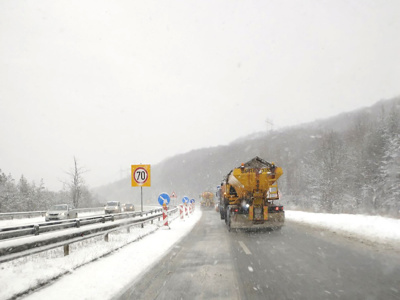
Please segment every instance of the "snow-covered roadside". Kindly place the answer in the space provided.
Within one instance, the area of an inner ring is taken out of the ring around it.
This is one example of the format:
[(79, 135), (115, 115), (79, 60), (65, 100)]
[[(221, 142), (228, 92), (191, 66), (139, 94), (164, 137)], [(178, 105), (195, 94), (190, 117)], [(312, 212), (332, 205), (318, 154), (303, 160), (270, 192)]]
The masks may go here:
[[(201, 210), (196, 210), (194, 214), (184, 220), (176, 219), (170, 223), (170, 229), (163, 227), (158, 229), (157, 225), (146, 225), (144, 229), (132, 229), (129, 235), (123, 233), (108, 237), (111, 241), (107, 243), (101, 240), (97, 243), (87, 243), (79, 246), (75, 245), (69, 256), (63, 257), (62, 249), (46, 252), (45, 256), (40, 254), (0, 265), (0, 299), (8, 299), (26, 290), (30, 287), (35, 287), (53, 278), (61, 277), (53, 284), (43, 289), (37, 291), (26, 298), (31, 299), (106, 299), (110, 298), (159, 260), (172, 246), (189, 233), (201, 216)], [(87, 263), (107, 253), (118, 244), (125, 244), (128, 240), (140, 239), (144, 234), (155, 231), (139, 241), (130, 244), (92, 263)]]
[(396, 245), (400, 247), (400, 220), (376, 216), (341, 214), (313, 213), (298, 211), (286, 211), (285, 216), (288, 221), (298, 222), (322, 228), (342, 234), (356, 237), (374, 242), (385, 244)]

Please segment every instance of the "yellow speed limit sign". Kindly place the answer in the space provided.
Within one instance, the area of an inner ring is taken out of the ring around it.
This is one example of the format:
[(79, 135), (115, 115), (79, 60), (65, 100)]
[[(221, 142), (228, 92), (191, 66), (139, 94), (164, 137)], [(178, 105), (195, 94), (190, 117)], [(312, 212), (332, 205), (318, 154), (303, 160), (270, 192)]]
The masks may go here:
[(144, 186), (149, 187), (151, 186), (151, 174), (150, 169), (151, 165), (131, 165), (131, 175), (132, 187), (140, 187)]

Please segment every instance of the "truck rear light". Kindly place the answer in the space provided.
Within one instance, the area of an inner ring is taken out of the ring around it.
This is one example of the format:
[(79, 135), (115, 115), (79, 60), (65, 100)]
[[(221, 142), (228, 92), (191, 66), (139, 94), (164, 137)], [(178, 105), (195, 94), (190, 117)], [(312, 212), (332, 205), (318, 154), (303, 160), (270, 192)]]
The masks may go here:
[(280, 210), (283, 211), (284, 209), (283, 205), (282, 207), (281, 205)]
[(234, 212), (238, 212), (238, 211), (237, 207), (235, 210), (234, 208)]
[(279, 211), (279, 207), (278, 206), (274, 208), (276, 209), (274, 210)]

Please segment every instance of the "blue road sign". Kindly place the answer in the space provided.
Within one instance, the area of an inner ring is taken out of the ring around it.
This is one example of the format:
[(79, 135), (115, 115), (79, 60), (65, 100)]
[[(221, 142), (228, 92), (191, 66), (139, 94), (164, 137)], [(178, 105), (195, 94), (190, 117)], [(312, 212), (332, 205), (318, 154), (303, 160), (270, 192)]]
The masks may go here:
[(195, 199), (191, 199), (190, 202), (190, 203), (194, 203), (195, 201)]
[(158, 201), (160, 205), (163, 205), (165, 202), (165, 204), (169, 204), (170, 202), (170, 196), (166, 193), (161, 193), (158, 198)]
[(186, 196), (184, 196), (182, 200), (183, 203), (188, 203), (189, 202), (189, 198)]

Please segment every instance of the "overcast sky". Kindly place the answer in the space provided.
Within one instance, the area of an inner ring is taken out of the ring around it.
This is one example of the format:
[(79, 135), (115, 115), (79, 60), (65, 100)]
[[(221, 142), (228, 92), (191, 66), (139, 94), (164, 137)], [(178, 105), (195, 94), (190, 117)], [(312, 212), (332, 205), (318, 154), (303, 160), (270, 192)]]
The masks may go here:
[(120, 170), (129, 169), (131, 164), (155, 164), (168, 157), (194, 149), (226, 144), (239, 137), (266, 129), (266, 119), (273, 120), (275, 129), (324, 118), (370, 105), (380, 100), (400, 95), (400, 0), (337, 0), (333, 1), (313, 0), (208, 1), (198, 0), (167, 1), (101, 0), (38, 0), (32, 1), (2, 0), (0, 8), (0, 169), (18, 180), (22, 173), (29, 180), (38, 183), (42, 177), (48, 189), (58, 190), (73, 164), (73, 156), (89, 171), (85, 175), (87, 185), (94, 187), (120, 179)]

